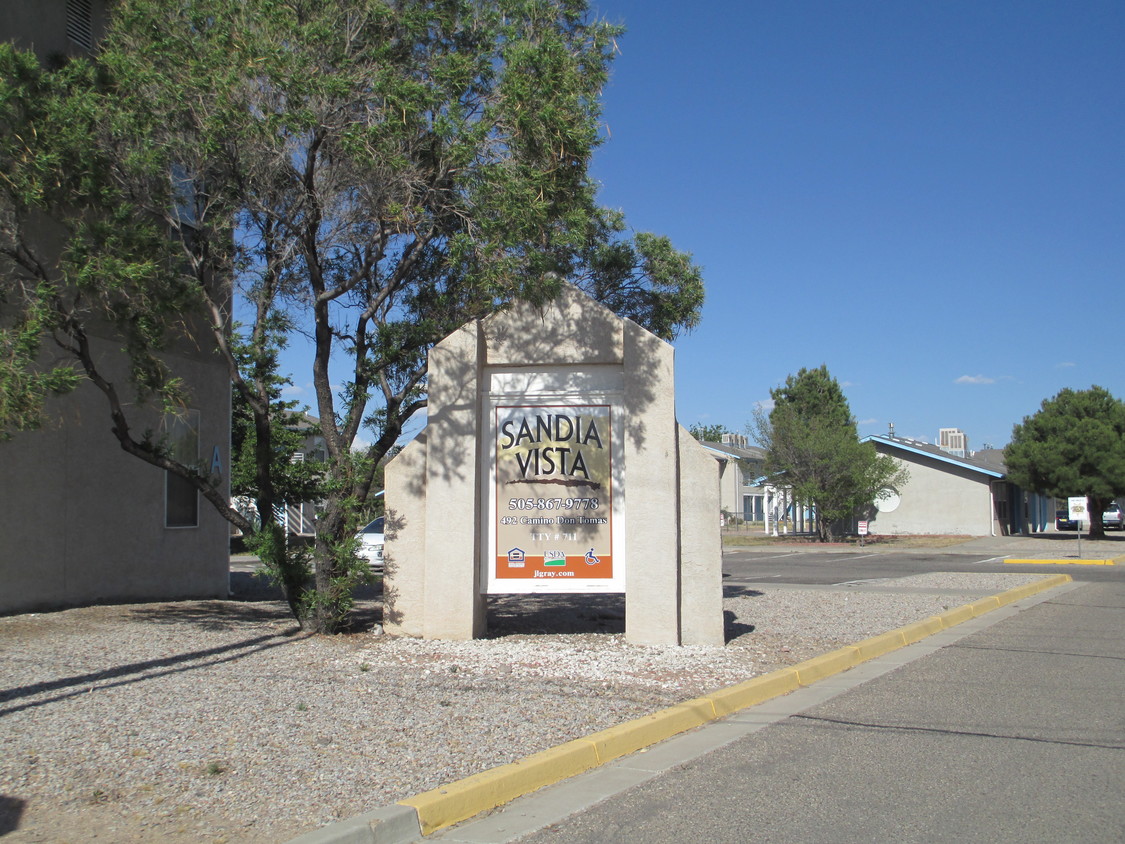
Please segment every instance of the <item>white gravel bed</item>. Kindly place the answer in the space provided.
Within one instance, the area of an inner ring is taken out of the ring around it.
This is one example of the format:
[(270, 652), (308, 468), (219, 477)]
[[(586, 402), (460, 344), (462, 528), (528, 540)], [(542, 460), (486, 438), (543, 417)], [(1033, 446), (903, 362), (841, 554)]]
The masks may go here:
[[(523, 598), (493, 599), (489, 614), (494, 638), (459, 643), (398, 639), (369, 632), (328, 638), (300, 633), (279, 603), (194, 602), (96, 607), (0, 618), (0, 834), (9, 842), (150, 841), (274, 842), (604, 728), (1040, 577), (1036, 575), (938, 574), (842, 588), (810, 590), (762, 586), (724, 600), (728, 644), (724, 647), (642, 647), (624, 643), (623, 601), (603, 596), (573, 603)], [(907, 593), (879, 587), (917, 587)]]

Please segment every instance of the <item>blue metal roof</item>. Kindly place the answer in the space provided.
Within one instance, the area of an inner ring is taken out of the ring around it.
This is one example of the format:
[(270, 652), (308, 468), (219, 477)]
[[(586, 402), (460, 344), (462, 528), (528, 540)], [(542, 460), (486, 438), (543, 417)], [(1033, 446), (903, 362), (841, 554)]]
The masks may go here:
[(876, 442), (902, 450), (954, 465), (998, 479), (1006, 477), (1003, 471), (986, 467), (978, 462), (965, 458), (960, 458), (932, 445), (915, 441), (889, 437), (884, 435), (870, 435), (863, 438), (863, 442)]

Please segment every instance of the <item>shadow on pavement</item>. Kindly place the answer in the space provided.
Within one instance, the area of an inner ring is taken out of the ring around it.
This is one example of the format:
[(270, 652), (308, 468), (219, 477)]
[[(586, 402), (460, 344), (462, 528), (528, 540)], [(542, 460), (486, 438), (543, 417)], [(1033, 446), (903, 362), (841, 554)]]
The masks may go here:
[(0, 794), (0, 837), (18, 829), (21, 817), (26, 806), (26, 801), (22, 799)]
[(619, 634), (625, 632), (625, 596), (620, 594), (606, 595), (573, 594), (569, 595), (513, 595), (491, 596), (488, 600), (488, 638), (527, 634), (558, 634), (591, 633)]
[[(225, 662), (234, 661), (258, 652), (282, 646), (291, 642), (299, 631), (295, 628), (281, 633), (272, 633), (212, 648), (189, 651), (158, 659), (146, 660), (12, 688), (0, 690), (0, 717), (24, 710), (41, 706), (78, 695), (82, 695), (143, 681), (168, 674), (194, 670)], [(7, 706), (8, 701), (29, 699), (24, 702)]]

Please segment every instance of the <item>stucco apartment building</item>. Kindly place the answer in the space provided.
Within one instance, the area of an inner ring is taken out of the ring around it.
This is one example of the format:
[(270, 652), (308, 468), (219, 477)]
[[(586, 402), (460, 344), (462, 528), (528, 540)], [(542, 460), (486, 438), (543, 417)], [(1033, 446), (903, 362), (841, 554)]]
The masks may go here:
[(1002, 451), (990, 449), (962, 455), (949, 448), (900, 437), (877, 435), (864, 438), (874, 444), (877, 450), (902, 462), (909, 471), (909, 478), (904, 485), (877, 500), (870, 522), (870, 532), (877, 534), (938, 534), (983, 536), (1039, 532), (1052, 528), (1055, 502), (1049, 497), (1025, 491), (1008, 480)]
[[(122, 451), (113, 436), (105, 398), (93, 385), (83, 382), (73, 394), (51, 401), (49, 423), (41, 430), (17, 434), (10, 442), (0, 444), (0, 614), (101, 602), (226, 597), (229, 583), (229, 525), (187, 483)], [(201, 338), (200, 343), (184, 342), (168, 355), (168, 362), (192, 392), (192, 406), (168, 418), (152, 411), (137, 424), (167, 436), (180, 457), (208, 464), (225, 493), (229, 488), (230, 386), (225, 367)], [(104, 30), (106, 0), (7, 0), (0, 4), (0, 39), (35, 51), (44, 62), (90, 50)], [(126, 362), (112, 336), (91, 338), (98, 363), (120, 387), (122, 396), (129, 396)], [(0, 283), (17, 268), (0, 264)]]

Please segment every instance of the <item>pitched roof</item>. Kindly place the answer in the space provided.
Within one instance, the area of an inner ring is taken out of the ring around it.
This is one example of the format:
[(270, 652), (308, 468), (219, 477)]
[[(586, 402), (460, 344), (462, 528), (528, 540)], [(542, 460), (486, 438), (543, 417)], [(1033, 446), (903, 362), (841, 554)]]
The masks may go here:
[(740, 447), (727, 444), (707, 441), (699, 441), (703, 447), (726, 458), (743, 459), (754, 461), (762, 461), (766, 457), (763, 449), (754, 446)]
[(1006, 467), (1003, 462), (1003, 452), (995, 449), (979, 452), (972, 457), (962, 458), (945, 451), (935, 445), (915, 440), (883, 435), (871, 435), (864, 438), (864, 442), (873, 442), (879, 445), (927, 457), (954, 465), (995, 478), (1003, 478), (1006, 474)]

